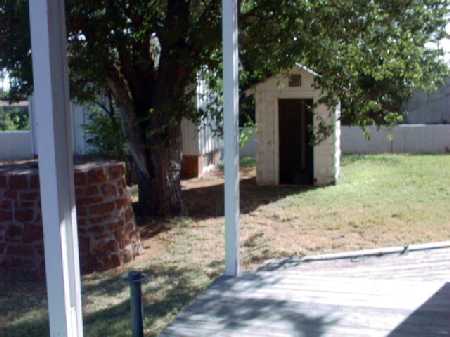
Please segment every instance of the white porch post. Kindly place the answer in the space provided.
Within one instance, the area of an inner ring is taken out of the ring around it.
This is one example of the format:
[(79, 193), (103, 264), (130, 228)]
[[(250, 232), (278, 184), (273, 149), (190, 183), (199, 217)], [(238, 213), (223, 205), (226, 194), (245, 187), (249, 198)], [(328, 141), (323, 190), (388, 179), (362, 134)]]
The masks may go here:
[(239, 220), (240, 209), (239, 184), (239, 93), (238, 42), (238, 21), (237, 0), (222, 0), (223, 8), (222, 12), (223, 22), (223, 36), (224, 88), (224, 128), (225, 192), (225, 235), (226, 247), (225, 258), (226, 262), (225, 275), (230, 276), (238, 276), (240, 271), (239, 242), (240, 235), (239, 231), (240, 227)]
[(44, 232), (45, 262), (51, 337), (83, 337), (82, 325), (81, 300), (78, 243), (74, 195), (72, 134), (70, 125), (68, 76), (64, 6), (64, 0), (29, 0), (34, 82), (34, 110), (38, 126), (37, 132), (41, 194), (41, 202)]

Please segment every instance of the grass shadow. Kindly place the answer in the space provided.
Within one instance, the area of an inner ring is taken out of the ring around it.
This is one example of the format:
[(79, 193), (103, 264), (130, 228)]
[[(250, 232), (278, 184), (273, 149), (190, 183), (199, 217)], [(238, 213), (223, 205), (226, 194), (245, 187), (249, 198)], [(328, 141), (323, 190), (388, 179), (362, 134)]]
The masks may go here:
[[(153, 266), (142, 270), (147, 277), (142, 286), (143, 291), (145, 319), (144, 326), (146, 330), (145, 336), (157, 336), (162, 328), (184, 307), (190, 303), (205, 287), (204, 283), (196, 282), (196, 270), (187, 268)], [(131, 336), (130, 307), (126, 274), (122, 273), (97, 280), (90, 280), (83, 285), (83, 302), (85, 303), (89, 297), (96, 298), (100, 296), (107, 296), (114, 299), (114, 305), (107, 305), (100, 309), (84, 314), (84, 321), (85, 335), (91, 337), (116, 337)], [(0, 327), (0, 336), (5, 337), (40, 337), (49, 335), (47, 314), (27, 319), (20, 319), (4, 327)], [(46, 301), (45, 290), (42, 290), (42, 302), (36, 303), (32, 306), (23, 306), (20, 315), (26, 316), (27, 312), (39, 307), (46, 307)]]
[[(240, 204), (241, 214), (248, 214), (260, 207), (277, 201), (285, 198), (293, 194), (304, 193), (316, 188), (311, 186), (289, 186), (285, 185), (279, 186), (258, 186), (254, 177), (251, 178), (241, 179), (240, 186)], [(194, 219), (201, 220), (216, 217), (224, 216), (224, 182), (214, 185), (192, 188), (183, 190), (183, 197), (188, 211), (188, 215)]]

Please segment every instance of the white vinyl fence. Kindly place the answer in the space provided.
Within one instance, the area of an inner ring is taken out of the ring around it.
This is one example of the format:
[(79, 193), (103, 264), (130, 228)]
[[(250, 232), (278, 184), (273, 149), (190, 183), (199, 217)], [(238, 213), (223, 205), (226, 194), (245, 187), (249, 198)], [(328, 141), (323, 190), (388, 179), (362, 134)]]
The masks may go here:
[(241, 127), (241, 132), (246, 132), (250, 134), (249, 140), (244, 144), (240, 148), (240, 157), (242, 158), (247, 157), (251, 157), (255, 158), (256, 156), (256, 150), (257, 146), (256, 137), (256, 128), (252, 131), (250, 131), (250, 129), (245, 130)]
[(370, 127), (368, 130), (369, 138), (367, 138), (363, 131), (358, 127), (342, 127), (342, 136), (341, 140), (342, 152), (346, 154), (366, 154), (389, 153), (450, 153), (450, 124), (438, 124), (434, 125), (416, 124), (405, 124), (390, 128), (382, 128)]
[[(79, 155), (88, 154), (92, 150), (91, 146), (87, 142), (88, 138), (84, 130), (84, 126), (88, 121), (89, 112), (89, 108), (75, 103), (71, 102), (72, 129), (73, 142), (75, 154)], [(33, 100), (34, 99), (30, 98), (29, 112), (31, 117), (32, 125), (32, 130), (37, 130), (39, 126), (35, 117), (35, 112), (33, 108)], [(32, 141), (34, 145), (34, 153), (37, 154), (38, 145), (37, 140), (35, 136), (35, 132), (33, 131), (33, 137)]]
[[(39, 127), (36, 117), (36, 113), (33, 108), (33, 97), (29, 98), (29, 112), (32, 126), (32, 130), (28, 131), (0, 132), (0, 160), (11, 160), (30, 159), (37, 155), (38, 146), (36, 134), (35, 130)], [(222, 139), (214, 134), (210, 125), (211, 121), (207, 119), (203, 121), (203, 125), (197, 126), (186, 120), (183, 123), (183, 152), (190, 155), (207, 154), (223, 148), (223, 144)], [(90, 154), (94, 149), (88, 142), (88, 135), (86, 134), (84, 126), (89, 122), (89, 107), (71, 102), (72, 130), (74, 150), (75, 154), (80, 155)], [(205, 103), (202, 101), (198, 101), (199, 106)], [(200, 94), (197, 96), (202, 98), (205, 96)]]
[[(412, 154), (429, 153), (450, 153), (450, 124), (437, 124), (433, 125), (415, 124), (405, 124), (390, 128), (385, 128), (369, 127), (368, 130), (369, 139), (366, 135), (359, 127), (341, 127), (341, 149), (343, 154), (370, 154), (393, 153), (408, 153)], [(245, 146), (240, 151), (241, 157), (256, 157), (256, 151), (257, 141), (254, 135)]]
[[(35, 135), (35, 131), (39, 127), (37, 123), (33, 109), (32, 97), (29, 100), (29, 112), (32, 126), (32, 130), (26, 131), (0, 131), (0, 160), (20, 160), (33, 158), (37, 153), (38, 146)], [(87, 142), (87, 136), (84, 131), (83, 125), (88, 122), (88, 110), (86, 107), (72, 103), (71, 106), (72, 112), (73, 140), (75, 153), (80, 155), (89, 153), (91, 149), (90, 145)]]
[(2, 131), (0, 134), (0, 160), (18, 160), (29, 159), (33, 158), (34, 150), (33, 152), (32, 131)]
[[(341, 127), (341, 148), (343, 154), (368, 154), (391, 153), (450, 153), (450, 124), (437, 124), (433, 125), (417, 124), (405, 124), (390, 128), (380, 128), (372, 127), (368, 128), (369, 139), (359, 127)], [(31, 159), (37, 152), (37, 147), (33, 143), (33, 131), (9, 131), (0, 133), (0, 160), (12, 160)], [(73, 134), (75, 153), (80, 154), (86, 154), (90, 151), (82, 125), (87, 122), (87, 113), (83, 112), (84, 107), (72, 104), (73, 116)], [(257, 140), (254, 135), (240, 150), (240, 157), (256, 157)]]

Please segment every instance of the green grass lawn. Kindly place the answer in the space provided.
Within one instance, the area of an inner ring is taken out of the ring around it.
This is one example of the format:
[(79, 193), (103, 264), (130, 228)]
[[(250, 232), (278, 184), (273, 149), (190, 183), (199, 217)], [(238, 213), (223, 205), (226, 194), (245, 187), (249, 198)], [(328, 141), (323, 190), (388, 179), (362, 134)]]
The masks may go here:
[[(343, 235), (342, 240), (338, 236), (334, 246), (342, 244), (342, 249), (363, 248), (368, 245), (377, 246), (450, 239), (450, 155), (432, 156), (385, 155), (383, 156), (352, 156), (344, 158), (342, 168), (342, 178), (337, 186), (315, 189), (302, 193), (291, 195), (280, 202), (279, 206), (287, 210), (285, 217), (298, 210), (299, 214), (293, 214), (294, 221), (300, 214), (299, 229), (305, 229), (301, 226), (313, 226), (327, 232), (336, 232), (336, 236)], [(318, 250), (334, 249), (337, 247), (319, 245)], [(352, 235), (357, 237), (354, 246), (349, 239)], [(385, 231), (385, 235), (380, 235), (379, 231)]]
[[(423, 155), (419, 156), (397, 155), (380, 155), (376, 156), (351, 156), (343, 158), (342, 179), (338, 185), (321, 188), (304, 189), (293, 187), (259, 187), (254, 184), (252, 162), (245, 161), (241, 191), (241, 245), (243, 264), (246, 269), (254, 269), (266, 260), (285, 256), (311, 254), (423, 242), (450, 240), (450, 155)], [(163, 220), (147, 220), (142, 227), (144, 254), (135, 261), (122, 269), (89, 275), (83, 278), (83, 292), (85, 333), (87, 337), (115, 337), (130, 336), (128, 289), (124, 276), (129, 269), (144, 270), (150, 277), (144, 286), (145, 306), (145, 336), (156, 336), (175, 317), (177, 313), (223, 271), (223, 188), (221, 176), (184, 182), (185, 196), (191, 217)], [(48, 335), (45, 288), (29, 282), (8, 282), (0, 280), (0, 337), (39, 337)]]

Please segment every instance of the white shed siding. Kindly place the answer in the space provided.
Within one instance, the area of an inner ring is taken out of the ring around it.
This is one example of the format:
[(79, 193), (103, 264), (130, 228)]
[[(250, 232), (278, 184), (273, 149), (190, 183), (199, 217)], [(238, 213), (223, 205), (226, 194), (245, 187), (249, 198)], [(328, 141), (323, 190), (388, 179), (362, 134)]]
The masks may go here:
[[(215, 151), (222, 150), (223, 146), (223, 142), (221, 137), (217, 135), (214, 131), (216, 127), (214, 120), (210, 116), (206, 115), (198, 125), (188, 120), (184, 119), (182, 122), (183, 155), (203, 155), (215, 152)], [(209, 105), (214, 97), (215, 93), (210, 90), (206, 81), (202, 76), (200, 72), (197, 78), (197, 84), (196, 105), (197, 109), (206, 111)]]
[[(317, 108), (316, 113), (327, 123), (334, 125), (334, 132), (326, 139), (314, 147), (314, 175), (317, 185), (326, 185), (337, 181), (340, 169), (340, 134), (339, 109), (335, 109), (338, 111), (330, 111), (328, 107), (324, 105), (319, 105)], [(319, 99), (317, 95), (314, 100)]]
[[(314, 88), (314, 75), (303, 69), (296, 69), (288, 73), (302, 75), (302, 87), (289, 87), (289, 78), (288, 74), (281, 74), (273, 77), (264, 82), (257, 85), (255, 91), (256, 106), (257, 140), (257, 183), (263, 185), (279, 185), (279, 147), (278, 106), (279, 99), (312, 99), (316, 104), (321, 96), (321, 91)], [(339, 173), (340, 153), (339, 134), (340, 136), (339, 109), (332, 111), (324, 104), (319, 104), (314, 111), (314, 127), (318, 126), (320, 118), (326, 122), (334, 125), (335, 132), (329, 137), (314, 147), (314, 177), (316, 185), (324, 185), (336, 182)]]
[(208, 120), (200, 127), (199, 132), (199, 144), (200, 154), (204, 155), (210, 153), (220, 150), (222, 150), (223, 146), (223, 142), (221, 137), (216, 134), (213, 129), (215, 128), (214, 123), (210, 119), (206, 119)]
[(88, 137), (83, 126), (89, 122), (89, 109), (85, 106), (80, 105), (72, 102), (70, 106), (71, 106), (71, 110), (73, 130), (73, 138), (74, 150), (76, 154), (80, 155), (87, 154), (94, 149), (87, 143)]
[[(217, 127), (216, 123), (210, 115), (206, 115), (202, 122), (201, 122), (198, 130), (199, 134), (199, 153), (202, 155), (208, 154), (223, 149), (223, 142), (222, 137), (218, 136), (215, 130)], [(213, 102), (216, 97), (216, 93), (211, 90), (206, 79), (202, 75), (202, 73), (199, 73), (197, 81), (197, 109), (205, 111), (207, 110), (209, 105)]]
[[(277, 110), (277, 101), (270, 92), (262, 91), (258, 91), (256, 95), (257, 107), (256, 119), (257, 127), (257, 175), (258, 183), (263, 184), (277, 184), (278, 180), (276, 176), (277, 166), (275, 158), (278, 149), (276, 149), (276, 131), (274, 127), (276, 120), (276, 115), (271, 112)], [(269, 153), (274, 155), (268, 155)]]
[(192, 122), (186, 119), (183, 119), (181, 125), (182, 132), (183, 152), (184, 155), (194, 155), (198, 156), (214, 152), (223, 148), (223, 143), (221, 138), (214, 133), (213, 128), (210, 123), (213, 123), (208, 119), (203, 122), (198, 126)]
[(194, 123), (187, 119), (183, 119), (181, 123), (182, 143), (183, 150), (182, 148), (183, 155), (200, 155), (199, 150), (200, 150), (199, 145), (199, 138), (198, 127)]

